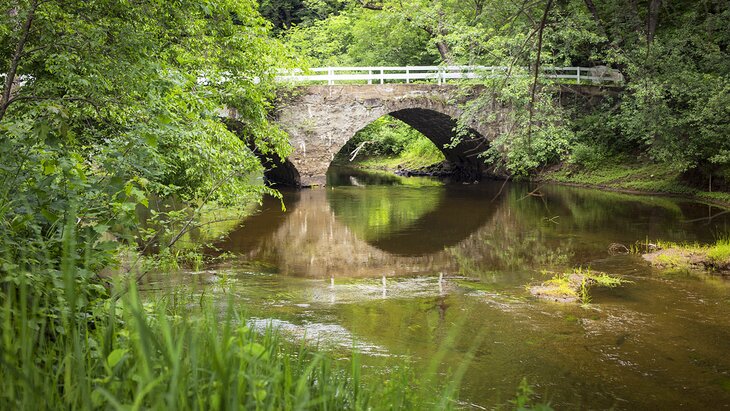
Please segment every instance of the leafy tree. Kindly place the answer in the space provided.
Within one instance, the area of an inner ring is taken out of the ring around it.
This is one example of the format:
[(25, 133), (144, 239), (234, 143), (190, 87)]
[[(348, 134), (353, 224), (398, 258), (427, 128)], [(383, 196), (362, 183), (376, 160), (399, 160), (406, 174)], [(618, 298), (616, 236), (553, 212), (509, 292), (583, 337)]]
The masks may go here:
[[(267, 114), (273, 94), (272, 68), (281, 64), (282, 55), (278, 43), (268, 36), (267, 24), (258, 14), (254, 1), (223, 0), (205, 1), (185, 0), (173, 3), (155, 0), (133, 2), (105, 0), (15, 0), (0, 9), (0, 64), (5, 72), (0, 107), (0, 236), (2, 271), (11, 272), (22, 261), (47, 262), (50, 279), (56, 271), (65, 227), (70, 223), (83, 241), (77, 242), (81, 254), (99, 261), (86, 265), (94, 271), (107, 264), (110, 248), (101, 238), (128, 238), (136, 221), (135, 208), (146, 203), (149, 194), (176, 196), (191, 203), (209, 200), (234, 201), (247, 193), (267, 191), (266, 187), (250, 184), (250, 176), (263, 169), (249, 147), (254, 145), (260, 153), (286, 157), (288, 146), (284, 135), (269, 123)], [(240, 136), (229, 131), (219, 119), (223, 107), (234, 108), (243, 127)]]
[(277, 31), (284, 29), (289, 29), (296, 25), (308, 26), (339, 12), (345, 6), (345, 0), (264, 0), (260, 2), (259, 10), (263, 16), (270, 21), (274, 26), (274, 30)]

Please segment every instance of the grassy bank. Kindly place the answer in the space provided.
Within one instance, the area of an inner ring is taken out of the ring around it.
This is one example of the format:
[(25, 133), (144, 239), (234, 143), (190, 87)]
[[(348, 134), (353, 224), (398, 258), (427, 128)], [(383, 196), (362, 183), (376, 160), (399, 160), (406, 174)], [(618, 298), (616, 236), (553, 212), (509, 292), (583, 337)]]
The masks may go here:
[(369, 156), (350, 162), (343, 161), (341, 164), (346, 164), (354, 167), (366, 169), (394, 171), (399, 170), (419, 170), (434, 166), (442, 163), (445, 159), (442, 153), (428, 140), (424, 138), (413, 141), (406, 145), (403, 150), (396, 155), (384, 156)]
[(384, 116), (358, 132), (343, 148), (334, 159), (335, 164), (366, 169), (395, 171), (396, 170), (418, 170), (438, 164), (445, 160), (443, 153), (424, 135), (404, 123), (389, 116)]
[(560, 168), (544, 172), (537, 177), (540, 181), (560, 183), (599, 188), (606, 188), (619, 191), (673, 195), (697, 199), (726, 205), (730, 205), (730, 193), (718, 191), (709, 191), (709, 183), (707, 189), (701, 189), (689, 184), (682, 179), (682, 172), (665, 164), (614, 161), (610, 159), (603, 163), (590, 168), (570, 165), (564, 165)]

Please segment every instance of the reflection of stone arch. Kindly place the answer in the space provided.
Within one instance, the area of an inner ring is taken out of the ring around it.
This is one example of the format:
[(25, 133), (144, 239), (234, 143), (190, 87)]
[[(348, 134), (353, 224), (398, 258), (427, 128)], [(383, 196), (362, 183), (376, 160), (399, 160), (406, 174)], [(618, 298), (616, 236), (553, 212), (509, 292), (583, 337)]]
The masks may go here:
[[(352, 205), (341, 204), (347, 208), (348, 213), (340, 209), (337, 198), (348, 193), (364, 194), (368, 190), (327, 190), (327, 197), (336, 219), (356, 233), (364, 241), (376, 248), (392, 255), (405, 256), (418, 256), (436, 253), (461, 242), (478, 230), (491, 219), (497, 208), (493, 203), (485, 204), (484, 198), (494, 196), (493, 190), (479, 191), (459, 186), (438, 187), (440, 192), (434, 204), (404, 224), (393, 224), (386, 230), (365, 234), (355, 226), (367, 220), (367, 215), (351, 215)], [(395, 200), (402, 204), (401, 192), (394, 191)], [(354, 203), (366, 203), (362, 199), (355, 197), (349, 199)], [(454, 209), (454, 199), (458, 199), (458, 207)], [(424, 190), (418, 190), (422, 199)], [(380, 190), (380, 196), (388, 193)], [(406, 202), (403, 207), (411, 207)]]
[[(380, 278), (383, 274), (392, 275), (394, 267), (398, 267), (397, 274), (408, 275), (423, 273), (456, 272), (459, 263), (446, 249), (466, 241), (486, 226), (498, 207), (499, 203), (483, 202), (484, 198), (492, 198), (493, 192), (480, 192), (459, 186), (454, 188), (440, 187), (444, 192), (438, 206), (418, 215), (411, 227), (423, 227), (424, 231), (414, 236), (406, 230), (396, 229), (364, 240), (351, 223), (342, 218), (334, 208), (334, 201), (330, 194), (340, 190), (308, 190), (285, 193), (287, 212), (282, 212), (278, 200), (266, 200), (261, 211), (246, 219), (240, 227), (230, 233), (227, 239), (214, 244), (215, 250), (207, 250), (212, 253), (228, 251), (244, 256), (246, 260), (262, 263), (264, 267), (270, 264), (281, 274), (319, 278), (342, 277), (363, 277)], [(459, 199), (459, 213), (440, 204), (453, 204), (455, 197)], [(408, 244), (397, 244), (392, 236), (401, 236)], [(464, 218), (464, 213), (470, 213), (469, 218)], [(412, 245), (407, 251), (404, 245)], [(430, 235), (424, 237), (426, 230)]]
[(288, 159), (289, 167), (297, 172), (285, 172), (285, 176), (299, 178), (295, 180), (278, 180), (282, 184), (304, 186), (324, 184), (326, 171), (334, 157), (355, 133), (382, 116), (388, 114), (410, 125), (422, 133), (444, 152), (445, 157), (459, 170), (470, 177), (476, 177), (481, 171), (482, 162), (475, 156), (485, 148), (478, 145), (485, 139), (490, 140), (500, 132), (501, 123), (498, 116), (494, 124), (473, 124), (471, 130), (476, 139), (459, 144), (456, 148), (443, 148), (451, 140), (457, 119), (462, 113), (459, 104), (469, 100), (469, 94), (460, 95), (457, 87), (420, 84), (402, 85), (351, 86), (322, 86), (300, 87), (298, 95), (278, 103), (278, 124), (288, 133), (294, 150)]

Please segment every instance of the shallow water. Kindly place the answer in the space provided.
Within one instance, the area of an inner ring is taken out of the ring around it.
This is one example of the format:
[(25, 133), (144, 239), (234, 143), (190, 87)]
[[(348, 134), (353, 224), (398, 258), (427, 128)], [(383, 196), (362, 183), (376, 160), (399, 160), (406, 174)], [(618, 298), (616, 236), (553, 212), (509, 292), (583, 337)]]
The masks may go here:
[[(223, 296), (232, 296), (252, 315), (251, 326), (263, 328), (271, 322), (292, 339), (306, 339), (335, 351), (356, 348), (374, 363), (384, 366), (409, 357), (417, 369), (427, 369), (440, 349), (446, 352), (440, 368), (444, 371), (467, 364), (460, 398), (469, 403), (489, 408), (507, 402), (524, 376), (540, 396), (558, 409), (685, 409), (730, 408), (730, 281), (715, 276), (688, 272), (669, 273), (650, 268), (636, 255), (610, 255), (609, 245), (661, 240), (707, 243), (730, 231), (730, 213), (716, 207), (667, 197), (636, 196), (559, 186), (530, 187), (493, 181), (467, 185), (340, 172), (331, 176), (329, 187), (285, 193), (286, 213), (277, 200), (266, 200), (260, 210), (218, 244), (212, 253), (231, 252), (237, 257), (203, 272), (182, 274), (173, 281), (202, 285)], [(543, 302), (530, 296), (525, 286), (549, 278), (541, 270), (562, 270), (580, 266), (621, 276), (633, 282), (614, 289), (593, 289), (589, 306)], [(457, 336), (453, 344), (447, 344), (450, 335)]]

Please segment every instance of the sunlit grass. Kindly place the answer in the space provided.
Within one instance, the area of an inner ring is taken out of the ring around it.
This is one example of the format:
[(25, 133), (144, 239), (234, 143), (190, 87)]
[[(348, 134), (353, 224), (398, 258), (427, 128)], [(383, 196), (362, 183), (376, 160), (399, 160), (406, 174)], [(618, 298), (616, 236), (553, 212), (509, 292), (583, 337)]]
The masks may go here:
[(719, 262), (730, 262), (730, 238), (724, 238), (719, 240), (707, 250), (707, 256), (714, 261)]
[(591, 299), (588, 288), (596, 286), (611, 288), (632, 282), (625, 279), (607, 274), (603, 272), (593, 271), (588, 268), (579, 267), (570, 271), (555, 273), (544, 271), (543, 275), (554, 274), (551, 278), (542, 282), (539, 286), (527, 285), (528, 291), (541, 298), (554, 299), (560, 301), (567, 302), (579, 300), (582, 304), (586, 304), (590, 303)]

